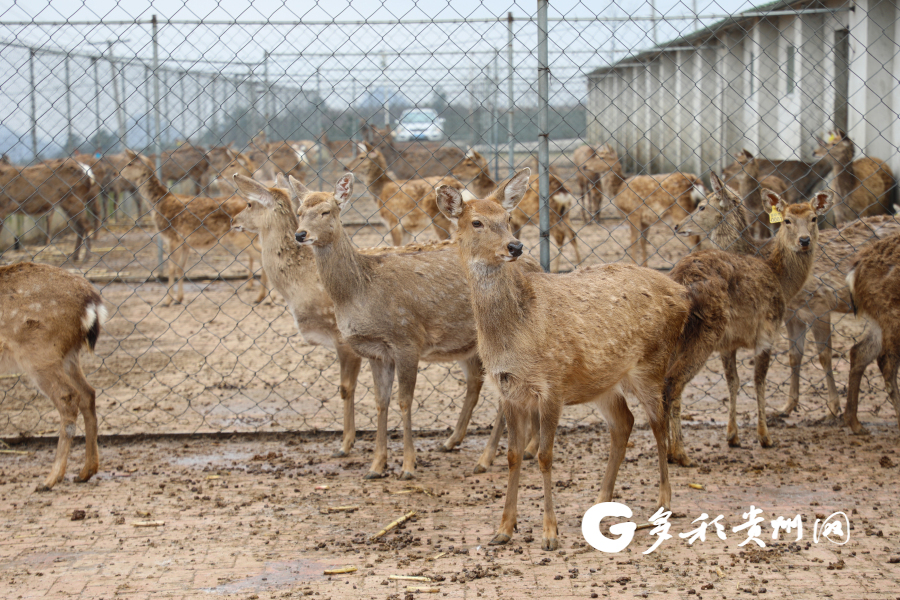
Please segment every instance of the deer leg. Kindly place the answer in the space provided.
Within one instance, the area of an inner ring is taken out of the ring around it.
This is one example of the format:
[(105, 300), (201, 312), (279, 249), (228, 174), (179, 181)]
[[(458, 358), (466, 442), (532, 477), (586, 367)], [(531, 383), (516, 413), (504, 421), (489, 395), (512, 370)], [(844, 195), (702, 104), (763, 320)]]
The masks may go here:
[(500, 438), (505, 427), (505, 420), (502, 409), (498, 411), (492, 430), (491, 434), (480, 457), (473, 471), (476, 474), (484, 473), (492, 464), (495, 458)]
[(576, 259), (576, 266), (581, 265), (582, 259), (578, 245), (577, 240), (577, 236), (574, 230), (571, 226), (571, 224), (568, 224), (569, 229), (571, 244), (575, 253)]
[(87, 381), (80, 366), (80, 361), (76, 357), (66, 365), (67, 373), (79, 391), (79, 403), (78, 407), (84, 419), (86, 448), (85, 453), (85, 463), (80, 473), (74, 481), (80, 483), (86, 482), (99, 471), (98, 422), (96, 411), (96, 393), (94, 389)]
[(344, 457), (349, 454), (355, 442), (356, 431), (355, 426), (355, 391), (362, 360), (347, 344), (335, 344), (340, 368), (340, 387), (339, 391), (343, 402), (343, 434), (341, 448), (333, 453), (331, 457)]
[(540, 416), (540, 441), (538, 453), (538, 461), (543, 481), (544, 503), (542, 549), (546, 551), (553, 551), (558, 549), (558, 525), (554, 509), (553, 500), (552, 475), (553, 445), (562, 407), (550, 402), (540, 404), (544, 410)]
[(832, 365), (831, 327), (830, 314), (826, 314), (816, 318), (812, 326), (814, 337), (816, 343), (819, 360), (825, 374), (828, 393), (827, 407), (831, 418), (838, 419), (841, 415), (840, 399), (836, 387)]
[(465, 437), (472, 413), (478, 402), (481, 389), (483, 384), (482, 363), (477, 354), (473, 354), (473, 356), (459, 363), (465, 375), (467, 386), (465, 400), (454, 431), (451, 435), (438, 449), (440, 451), (449, 452), (459, 444)]
[(738, 429), (736, 421), (736, 402), (739, 389), (739, 377), (737, 372), (736, 357), (736, 351), (721, 352), (721, 358), (728, 388), (729, 394), (729, 404), (728, 421), (726, 433), (726, 438), (730, 447), (740, 447), (740, 442)]
[(56, 456), (50, 473), (43, 484), (37, 487), (36, 491), (48, 491), (56, 484), (63, 480), (65, 473), (72, 442), (76, 429), (75, 425), (78, 413), (78, 392), (71, 383), (61, 364), (57, 364), (51, 367), (35, 373), (31, 373), (38, 388), (52, 400), (60, 416), (60, 428)]
[(779, 416), (786, 417), (798, 406), (801, 369), (804, 354), (807, 325), (801, 319), (799, 313), (794, 312), (792, 317), (785, 322), (786, 329), (789, 342), (789, 362), (791, 370), (791, 377), (788, 401), (778, 412)]
[(52, 210), (45, 215), (45, 224), (46, 228), (45, 235), (46, 241), (45, 245), (49, 246), (52, 241), (52, 217), (55, 211), (56, 210)]
[(522, 452), (524, 447), (526, 426), (525, 419), (525, 413), (517, 407), (511, 407), (508, 400), (504, 399), (501, 402), (501, 411), (506, 415), (509, 444), (507, 455), (509, 471), (507, 494), (501, 521), (497, 534), (490, 540), (490, 545), (501, 545), (509, 542), (517, 525), (517, 498), (522, 462)]
[(541, 423), (541, 419), (539, 411), (536, 410), (531, 413), (531, 427), (527, 445), (524, 451), (523, 458), (526, 460), (532, 460), (538, 453)]
[(268, 280), (266, 272), (264, 267), (261, 267), (260, 273), (260, 292), (255, 301), (256, 305), (257, 304), (261, 303), (265, 298), (268, 293)]
[(181, 304), (184, 300), (184, 281), (186, 274), (186, 270), (185, 270), (188, 254), (188, 248), (185, 242), (181, 247), (181, 252), (178, 261), (178, 290), (176, 298), (176, 303)]
[(894, 352), (883, 352), (878, 358), (878, 365), (884, 378), (887, 393), (893, 404), (898, 422), (898, 426), (900, 426), (900, 392), (897, 387), (897, 382), (898, 366), (900, 366), (900, 357)]
[(655, 396), (643, 398), (641, 402), (648, 416), (648, 420), (656, 440), (658, 452), (660, 479), (658, 507), (671, 508), (671, 486), (669, 480), (667, 460), (667, 430), (666, 423), (667, 415), (664, 394), (659, 390)]
[[(167, 290), (165, 299), (163, 301), (161, 306), (169, 307), (175, 299), (174, 288), (175, 276), (177, 268), (177, 260), (178, 254), (182, 251), (182, 247), (178, 247), (169, 252), (169, 262), (168, 269), (169, 273)], [(169, 249), (170, 244), (166, 244), (166, 250)]]
[(600, 400), (598, 406), (603, 416), (610, 428), (611, 437), (610, 452), (606, 469), (601, 485), (600, 493), (597, 498), (597, 503), (608, 502), (612, 501), (615, 483), (620, 466), (625, 456), (626, 446), (632, 430), (634, 421), (633, 415), (628, 407), (624, 397), (620, 394), (616, 393)]
[(685, 452), (681, 424), (681, 400), (684, 387), (690, 382), (703, 367), (710, 353), (700, 336), (686, 340), (685, 347), (679, 350), (667, 371), (665, 379), (664, 407), (668, 414), (666, 419), (668, 428), (669, 440), (667, 447), (668, 461), (686, 467), (690, 467), (694, 464)]
[(398, 395), (404, 430), (404, 457), (400, 480), (409, 480), (415, 478), (416, 457), (411, 419), (412, 406), (418, 370), (418, 359), (414, 355), (397, 362)]
[(854, 434), (865, 435), (869, 433), (862, 426), (857, 417), (861, 380), (867, 366), (881, 354), (882, 346), (880, 336), (870, 330), (863, 339), (851, 348), (850, 357), (850, 372), (848, 384), (847, 404), (844, 419), (845, 425), (849, 426)]
[(377, 411), (377, 426), (374, 457), (370, 469), (365, 478), (370, 479), (381, 478), (386, 467), (387, 455), (387, 424), (388, 412), (393, 384), (395, 367), (393, 363), (370, 359), (370, 365), (372, 372), (375, 391)]
[(771, 350), (767, 349), (756, 355), (754, 367), (754, 385), (757, 398), (758, 412), (758, 422), (757, 426), (758, 440), (760, 444), (763, 448), (769, 448), (774, 445), (768, 433), (766, 415), (766, 378), (771, 358)]
[[(248, 290), (253, 289), (255, 282), (253, 266), (254, 261), (254, 257), (252, 253), (248, 253), (249, 265), (249, 273), (245, 283)], [(237, 257), (234, 258), (237, 259)]]

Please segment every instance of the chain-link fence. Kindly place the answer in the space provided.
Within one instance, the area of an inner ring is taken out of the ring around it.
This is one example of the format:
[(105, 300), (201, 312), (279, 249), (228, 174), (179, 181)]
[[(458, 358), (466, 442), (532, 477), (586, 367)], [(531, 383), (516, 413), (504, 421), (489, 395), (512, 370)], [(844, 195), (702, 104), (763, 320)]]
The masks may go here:
[[(225, 176), (239, 171), (265, 180), (278, 171), (292, 172), (312, 189), (328, 190), (347, 168), (364, 181), (343, 221), (359, 248), (435, 238), (439, 232), (381, 194), (385, 182), (452, 174), (476, 194), (524, 165), (549, 165), (547, 182), (533, 185), (550, 212), (542, 236), (536, 205), (520, 233), (527, 248), (553, 270), (631, 259), (665, 271), (690, 252), (693, 240), (675, 235), (674, 227), (709, 187), (709, 172), (724, 173), (749, 203), (760, 184), (782, 190), (793, 202), (836, 182), (832, 173), (847, 173), (863, 155), (883, 160), (883, 170), (900, 169), (897, 34), (897, 6), (884, 0), (855, 2), (776, 2), (754, 8), (732, 1), (705, 6), (552, 4), (547, 18), (529, 8), (495, 14), (486, 2), (463, 15), (446, 7), (423, 7), (397, 16), (384, 5), (329, 17), (325, 6), (301, 16), (278, 4), (269, 15), (228, 13), (224, 5), (203, 19), (126, 17), (122, 5), (101, 19), (78, 10), (58, 21), (17, 7), (0, 14), (0, 68), (4, 101), (0, 109), (2, 263), (35, 260), (80, 271), (99, 287), (111, 313), (95, 357), (87, 360), (105, 433), (341, 429), (340, 369), (333, 352), (300, 337), (283, 296), (263, 285), (257, 240), (247, 237), (242, 248), (225, 242), (227, 227), (196, 225), (222, 244), (194, 244), (189, 237), (183, 303), (166, 306), (169, 248), (157, 231), (175, 217), (123, 175), (127, 149), (146, 155), (162, 183), (184, 196), (181, 211), (198, 212), (193, 196), (213, 197), (218, 208), (234, 193)], [(421, 364), (413, 426), (434, 431), (454, 424), (465, 392), (465, 376), (457, 365)], [(58, 415), (26, 378), (13, 375), (0, 379), (0, 436), (55, 434)], [(687, 388), (685, 409), (697, 419), (722, 421), (727, 388), (717, 358)], [(864, 330), (846, 306), (833, 306), (816, 314), (834, 325), (830, 346), (838, 394), (845, 395), (850, 347)], [(821, 418), (829, 392), (817, 359), (808, 351), (800, 370), (800, 413)], [(17, 197), (14, 182), (41, 172), (59, 173), (67, 156), (90, 168), (76, 182), (61, 178)], [(783, 339), (769, 375), (769, 406), (780, 407), (789, 396), (788, 338)], [(357, 392), (357, 428), (375, 429), (371, 375), (364, 366)], [(864, 382), (863, 410), (893, 419), (880, 377)], [(893, 183), (873, 191), (866, 214), (894, 212)], [(497, 410), (494, 392), (485, 391), (473, 423), (488, 426)], [(856, 155), (817, 154), (817, 135), (828, 145), (853, 140)], [(600, 419), (590, 408), (572, 408), (563, 417), (569, 424)], [(828, 244), (859, 247), (875, 234), (830, 237)], [(821, 285), (843, 286), (834, 263)], [(749, 357), (740, 369), (742, 386), (753, 386)], [(740, 405), (752, 414), (755, 407), (744, 388)], [(82, 234), (91, 252), (74, 256)], [(892, 219), (875, 233), (886, 236), (897, 223)], [(71, 192), (89, 180), (89, 193)]]

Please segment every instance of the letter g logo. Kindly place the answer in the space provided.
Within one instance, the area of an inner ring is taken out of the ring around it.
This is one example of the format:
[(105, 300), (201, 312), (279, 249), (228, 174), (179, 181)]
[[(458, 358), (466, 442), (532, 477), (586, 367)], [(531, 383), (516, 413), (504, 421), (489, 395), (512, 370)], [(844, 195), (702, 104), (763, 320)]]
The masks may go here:
[(608, 553), (618, 553), (625, 549), (633, 539), (637, 525), (632, 522), (620, 523), (610, 526), (610, 533), (620, 537), (614, 539), (608, 538), (601, 533), (599, 529), (600, 521), (605, 517), (617, 517), (632, 518), (632, 510), (626, 505), (615, 502), (605, 502), (593, 506), (585, 513), (582, 523), (582, 533), (584, 538), (591, 546), (600, 551)]

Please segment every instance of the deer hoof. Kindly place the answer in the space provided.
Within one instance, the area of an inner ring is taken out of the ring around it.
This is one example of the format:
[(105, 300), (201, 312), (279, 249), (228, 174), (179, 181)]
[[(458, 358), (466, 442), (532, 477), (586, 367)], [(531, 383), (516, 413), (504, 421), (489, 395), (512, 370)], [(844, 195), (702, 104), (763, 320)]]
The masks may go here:
[(771, 448), (775, 445), (770, 437), (767, 435), (759, 438), (760, 446), (764, 448)]
[(364, 479), (370, 480), (375, 479), (380, 479), (383, 477), (382, 473), (373, 471), (369, 471), (364, 477)]
[(480, 464), (476, 464), (476, 465), (473, 470), (474, 475), (475, 474), (481, 474), (486, 472), (487, 468), (484, 466)]
[(732, 434), (734, 435), (729, 436), (727, 440), (729, 447), (736, 448), (740, 448), (741, 446), (740, 440), (737, 434)]
[(489, 545), (503, 545), (507, 544), (511, 540), (511, 536), (503, 533), (497, 533), (494, 537), (489, 543)]
[(688, 468), (693, 466), (694, 468), (695, 464), (686, 454), (682, 454), (670, 457), (669, 462), (679, 465), (679, 466)]
[(346, 452), (342, 449), (337, 449), (339, 450), (336, 450), (332, 453), (331, 458), (341, 458), (346, 457), (348, 456), (348, 452)]
[(437, 446), (436, 450), (444, 453), (451, 452), (454, 448), (456, 444), (452, 444), (449, 440)]
[(411, 480), (415, 479), (415, 474), (409, 471), (403, 471), (398, 479), (403, 480)]
[(558, 539), (554, 537), (549, 538), (545, 537), (542, 540), (542, 550), (547, 551), (552, 551), (557, 550), (559, 546)]
[(526, 450), (523, 454), (523, 458), (526, 460), (531, 460), (535, 458), (535, 454), (530, 451)]
[(35, 492), (39, 493), (43, 493), (51, 491), (51, 487), (45, 484), (40, 484), (42, 485), (38, 485), (35, 489)]
[(73, 479), (74, 483), (84, 483), (88, 482), (91, 478), (93, 474), (94, 473), (89, 473), (85, 475), (80, 474)]

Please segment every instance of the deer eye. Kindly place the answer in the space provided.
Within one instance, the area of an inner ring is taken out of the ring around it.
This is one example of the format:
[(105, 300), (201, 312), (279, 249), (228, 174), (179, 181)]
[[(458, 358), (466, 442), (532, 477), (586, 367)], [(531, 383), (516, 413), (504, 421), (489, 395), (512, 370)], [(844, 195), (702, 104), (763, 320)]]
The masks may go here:
[(480, 221), (476, 220), (472, 222), (472, 226), (475, 228), (482, 228), (483, 226), (483, 225)]
[(698, 210), (701, 211), (705, 210), (706, 206), (705, 205), (701, 205), (703, 206), (700, 206)]
[(321, 216), (325, 216), (330, 215), (331, 211), (326, 211), (322, 213), (321, 212)]
[(785, 219), (784, 222), (787, 225), (789, 225), (793, 222), (789, 219)]
[(812, 220), (813, 223), (816, 223), (817, 221), (817, 217), (813, 217)]

